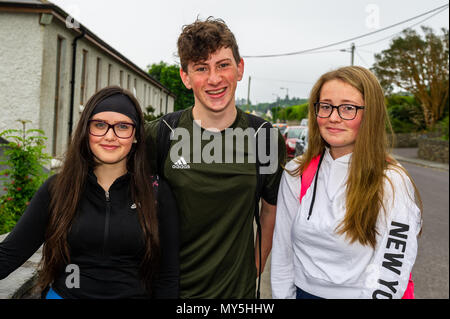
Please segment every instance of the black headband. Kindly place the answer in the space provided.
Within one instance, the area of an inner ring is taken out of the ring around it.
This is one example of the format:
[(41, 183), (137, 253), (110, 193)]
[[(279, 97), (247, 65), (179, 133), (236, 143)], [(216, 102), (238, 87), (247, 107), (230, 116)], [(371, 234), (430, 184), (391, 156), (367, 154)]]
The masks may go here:
[(125, 115), (129, 117), (133, 121), (136, 126), (139, 126), (140, 122), (135, 106), (131, 99), (127, 96), (121, 93), (117, 93), (106, 98), (96, 105), (91, 115), (91, 117), (98, 113), (103, 112), (117, 112)]

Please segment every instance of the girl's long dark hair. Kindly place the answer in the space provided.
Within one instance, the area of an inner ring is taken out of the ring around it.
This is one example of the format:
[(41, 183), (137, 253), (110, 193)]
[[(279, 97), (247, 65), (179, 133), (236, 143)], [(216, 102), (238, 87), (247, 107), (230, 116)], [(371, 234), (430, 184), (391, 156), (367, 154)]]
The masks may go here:
[(138, 102), (132, 93), (117, 86), (110, 86), (100, 90), (89, 99), (80, 117), (77, 127), (67, 151), (62, 169), (56, 177), (50, 187), (51, 200), (50, 205), (50, 215), (45, 235), (38, 285), (42, 288), (48, 287), (70, 262), (70, 254), (67, 240), (67, 236), (71, 226), (84, 190), (89, 168), (93, 168), (97, 165), (89, 147), (88, 122), (95, 107), (101, 100), (118, 93), (126, 94), (134, 104), (140, 120), (140, 126), (136, 128), (135, 137), (137, 141), (132, 147), (127, 157), (127, 169), (131, 176), (131, 182), (130, 189), (133, 202), (138, 203), (137, 209), (145, 244), (145, 252), (140, 268), (140, 273), (146, 287), (151, 295), (151, 283), (157, 269), (160, 255), (159, 246), (158, 224), (155, 199), (151, 178), (151, 173), (149, 164), (145, 142), (144, 118)]

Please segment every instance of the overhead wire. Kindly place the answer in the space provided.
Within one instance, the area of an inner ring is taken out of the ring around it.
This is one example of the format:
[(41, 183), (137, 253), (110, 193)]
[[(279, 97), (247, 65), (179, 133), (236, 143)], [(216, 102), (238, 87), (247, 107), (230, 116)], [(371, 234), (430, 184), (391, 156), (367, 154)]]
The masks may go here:
[[(349, 39), (318, 47), (295, 52), (280, 54), (259, 55), (249, 56), (243, 56), (243, 58), (253, 58), (276, 57), (293, 55), (306, 54), (327, 53), (332, 52), (343, 51), (338, 49), (327, 50), (317, 51), (319, 50), (327, 48), (352, 41), (366, 37), (386, 30), (408, 22), (432, 13), (433, 14), (420, 21), (413, 24), (406, 28), (411, 28), (416, 26), (428, 20), (444, 11), (448, 9), (449, 3), (424, 13), (389, 26), (366, 34)], [(369, 46), (386, 40), (392, 38), (397, 35), (402, 33), (404, 29), (403, 30), (377, 40), (357, 46), (359, 51), (367, 52), (373, 54), (373, 52), (359, 49), (359, 48)], [(254, 79), (282, 82), (287, 82), (312, 85), (312, 83), (307, 82), (284, 80), (277, 80), (273, 79), (261, 78), (258, 77)], [(355, 50), (356, 55), (362, 60), (364, 64), (368, 65), (364, 58)]]
[(300, 81), (286, 80), (272, 79), (257, 77), (253, 77), (252, 75), (252, 79), (254, 79), (266, 81), (283, 82), (295, 83), (300, 84), (304, 84), (309, 85), (314, 84), (310, 82)]
[[(392, 38), (404, 32), (403, 31), (405, 30), (400, 31), (378, 40), (363, 44), (356, 44), (357, 50), (355, 50), (356, 55), (361, 59), (366, 66), (368, 66), (368, 63), (362, 57), (357, 51), (372, 53), (370, 54), (374, 54), (374, 52), (369, 51), (365, 50), (361, 50), (361, 47), (364, 47), (372, 45)], [(407, 27), (408, 28), (412, 28), (430, 19), (438, 14), (439, 14), (447, 9), (447, 7), (445, 7), (440, 10), (434, 13), (426, 18)]]
[[(364, 44), (362, 44), (358, 45), (358, 49), (359, 48), (372, 45), (383, 41), (391, 38), (402, 33), (403, 31), (397, 32), (387, 37), (371, 42)], [(428, 17), (410, 26), (408, 26), (408, 28), (412, 28), (430, 19), (440, 13), (446, 10), (449, 7), (446, 7)]]
[[(437, 14), (443, 11), (449, 7), (449, 4), (444, 5), (428, 11), (419, 15), (413, 17), (383, 28), (358, 36), (341, 41), (336, 42), (326, 45), (321, 46), (314, 48), (298, 51), (286, 53), (278, 54), (254, 55), (243, 55), (243, 58), (261, 58), (278, 57), (294, 55), (304, 54), (342, 44), (357, 40), (366, 37), (389, 29), (416, 19), (434, 12), (440, 11), (434, 14)], [(374, 43), (370, 43), (363, 46), (367, 46)], [(387, 39), (385, 38), (377, 41), (381, 41)], [(428, 17), (424, 21), (430, 18), (432, 17)], [(423, 21), (419, 22), (422, 23)]]
[(360, 58), (358, 59), (361, 59), (363, 63), (364, 63), (367, 68), (369, 65), (361, 55), (355, 50), (356, 55)]

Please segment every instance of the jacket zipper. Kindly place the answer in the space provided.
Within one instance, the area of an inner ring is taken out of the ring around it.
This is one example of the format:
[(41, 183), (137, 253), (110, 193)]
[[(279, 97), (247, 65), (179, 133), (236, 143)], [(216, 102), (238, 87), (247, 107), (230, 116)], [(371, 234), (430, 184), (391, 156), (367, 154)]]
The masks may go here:
[(110, 212), (111, 205), (110, 204), (110, 196), (108, 191), (105, 191), (106, 203), (106, 211), (105, 222), (104, 237), (103, 250), (103, 254), (105, 257), (107, 252), (106, 250), (109, 234)]

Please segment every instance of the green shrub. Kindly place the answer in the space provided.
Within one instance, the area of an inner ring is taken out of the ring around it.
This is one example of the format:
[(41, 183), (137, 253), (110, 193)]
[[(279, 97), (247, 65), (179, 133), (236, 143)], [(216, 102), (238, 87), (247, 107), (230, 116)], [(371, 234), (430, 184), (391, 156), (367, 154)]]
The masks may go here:
[(417, 132), (422, 131), (426, 129), (424, 118), (421, 108), (419, 106), (412, 104), (391, 104), (388, 108), (388, 112), (389, 116), (393, 129), (395, 133), (404, 133)]
[(420, 103), (417, 100), (414, 96), (410, 95), (405, 95), (393, 94), (386, 97), (386, 103), (388, 108), (389, 108), (393, 105), (405, 105), (414, 106), (420, 109), (421, 109)]
[(308, 117), (308, 102), (304, 104), (291, 106), (285, 108), (286, 112), (286, 116), (288, 120), (297, 120), (299, 121), (303, 119)]
[(447, 116), (438, 122), (437, 121), (436, 129), (443, 133), (442, 138), (444, 140), (449, 140), (449, 115), (447, 115)]
[(308, 118), (308, 110), (309, 104), (307, 103), (305, 103), (298, 106), (298, 119), (301, 120), (307, 118)]
[(159, 118), (163, 116), (163, 115), (161, 112), (159, 115), (155, 115), (155, 110), (150, 104), (147, 108), (146, 106), (144, 113), (143, 111), (144, 119), (145, 122), (150, 122)]
[(391, 118), (391, 123), (394, 133), (407, 133), (416, 132), (416, 126), (412, 123), (406, 121), (402, 121), (396, 118)]
[(22, 124), (23, 129), (19, 130), (12, 129), (4, 131), (0, 133), (0, 137), (7, 139), (10, 143), (2, 145), (4, 152), (4, 158), (0, 163), (8, 167), (0, 172), (0, 181), (3, 181), (3, 189), (7, 193), (0, 197), (0, 234), (10, 232), (25, 210), (34, 194), (43, 182), (47, 179), (49, 174), (45, 172), (43, 166), (48, 163), (50, 157), (43, 152), (45, 138), (43, 131), (34, 129), (26, 130), (26, 124), (28, 121), (19, 120)]

